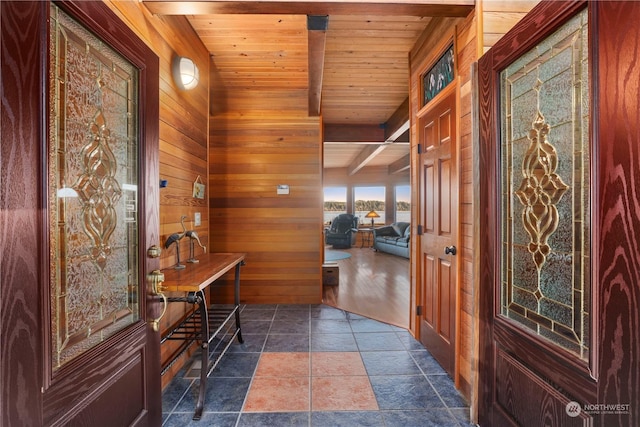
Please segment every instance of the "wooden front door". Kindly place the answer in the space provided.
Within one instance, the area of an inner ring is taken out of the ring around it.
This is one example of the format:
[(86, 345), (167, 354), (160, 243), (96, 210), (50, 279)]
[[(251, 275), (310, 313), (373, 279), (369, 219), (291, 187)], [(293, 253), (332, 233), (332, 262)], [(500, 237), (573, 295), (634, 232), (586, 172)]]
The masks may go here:
[(439, 95), (418, 119), (421, 150), (420, 161), (421, 172), (420, 183), (420, 202), (422, 233), (420, 237), (420, 249), (421, 275), (420, 279), (421, 311), (419, 315), (420, 329), (420, 340), (444, 368), (448, 372), (453, 376), (455, 365), (455, 338), (457, 269), (457, 207), (456, 122), (456, 86), (452, 84)]
[(480, 245), (479, 418), (480, 426), (640, 426), (639, 362), (640, 262), (638, 243), (640, 220), (638, 215), (640, 100), (638, 87), (640, 50), (640, 4), (636, 2), (541, 2), (479, 60), (480, 126)]
[(97, 426), (161, 425), (161, 405), (159, 336), (150, 323), (160, 312), (158, 298), (150, 294), (146, 275), (159, 268), (159, 260), (147, 254), (147, 248), (159, 242), (158, 149), (158, 101), (159, 69), (157, 56), (102, 2), (87, 2), (51, 4), (47, 2), (1, 2), (2, 30), (2, 239), (2, 398), (1, 425), (72, 425)]

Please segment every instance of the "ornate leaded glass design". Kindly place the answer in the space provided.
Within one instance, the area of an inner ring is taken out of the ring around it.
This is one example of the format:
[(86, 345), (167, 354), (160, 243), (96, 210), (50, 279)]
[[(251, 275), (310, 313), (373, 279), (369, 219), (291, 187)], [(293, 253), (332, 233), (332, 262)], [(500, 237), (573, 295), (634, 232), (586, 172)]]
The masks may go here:
[(138, 153), (137, 128), (137, 69), (52, 4), (50, 43), (50, 112), (49, 181), (50, 242), (51, 340), (53, 368), (58, 368), (115, 333), (139, 319), (137, 196)]
[(589, 250), (590, 225), (589, 220), (589, 142), (588, 138), (589, 96), (587, 14), (586, 10), (567, 23), (543, 42), (519, 58), (501, 73), (501, 157), (502, 195), (501, 314), (584, 359), (588, 357), (590, 291)]
[(434, 98), (439, 93), (454, 79), (454, 54), (453, 45), (451, 45), (438, 60), (435, 64), (423, 77), (423, 100), (422, 105), (424, 105)]

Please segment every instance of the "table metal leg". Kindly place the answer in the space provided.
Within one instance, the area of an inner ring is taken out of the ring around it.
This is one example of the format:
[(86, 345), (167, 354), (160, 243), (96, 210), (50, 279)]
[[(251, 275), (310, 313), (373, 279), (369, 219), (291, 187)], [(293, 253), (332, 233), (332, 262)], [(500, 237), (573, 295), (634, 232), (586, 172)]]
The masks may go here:
[(240, 291), (240, 267), (245, 264), (243, 260), (241, 263), (236, 264), (235, 268), (234, 295), (234, 301), (236, 306), (235, 315), (238, 343), (244, 343), (241, 332), (240, 317), (240, 309), (239, 311), (240, 297), (239, 295)]
[(208, 363), (209, 353), (208, 349), (209, 341), (209, 326), (206, 296), (202, 290), (197, 292), (196, 296), (199, 307), (201, 322), (201, 337), (202, 341), (201, 346), (201, 369), (200, 376), (199, 393), (194, 415), (192, 420), (198, 420), (201, 418), (204, 406), (208, 373)]

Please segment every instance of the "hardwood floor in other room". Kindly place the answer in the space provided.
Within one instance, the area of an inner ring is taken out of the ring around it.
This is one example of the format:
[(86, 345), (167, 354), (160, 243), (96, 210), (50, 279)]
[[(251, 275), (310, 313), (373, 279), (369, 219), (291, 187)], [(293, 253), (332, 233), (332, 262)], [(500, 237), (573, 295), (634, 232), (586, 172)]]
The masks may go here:
[(350, 258), (336, 261), (339, 267), (339, 286), (323, 286), (323, 303), (354, 313), (387, 323), (405, 328), (409, 327), (409, 303), (410, 299), (409, 268), (409, 260), (395, 255), (377, 252), (370, 248), (361, 248), (355, 247), (344, 250), (351, 254)]

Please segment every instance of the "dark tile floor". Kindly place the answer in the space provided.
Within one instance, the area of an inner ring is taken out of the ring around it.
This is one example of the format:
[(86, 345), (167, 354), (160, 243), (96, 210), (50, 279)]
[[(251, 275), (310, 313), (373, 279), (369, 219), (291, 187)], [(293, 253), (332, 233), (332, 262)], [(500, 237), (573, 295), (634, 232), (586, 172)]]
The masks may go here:
[(194, 371), (186, 367), (163, 392), (163, 426), (316, 426), (321, 427), (388, 426), (469, 426), (469, 408), (465, 401), (455, 389), (451, 379), (424, 347), (403, 329), (324, 305), (248, 305), (243, 307), (241, 318), (244, 343), (234, 342), (209, 378), (203, 417), (198, 421), (191, 421), (199, 386)]

